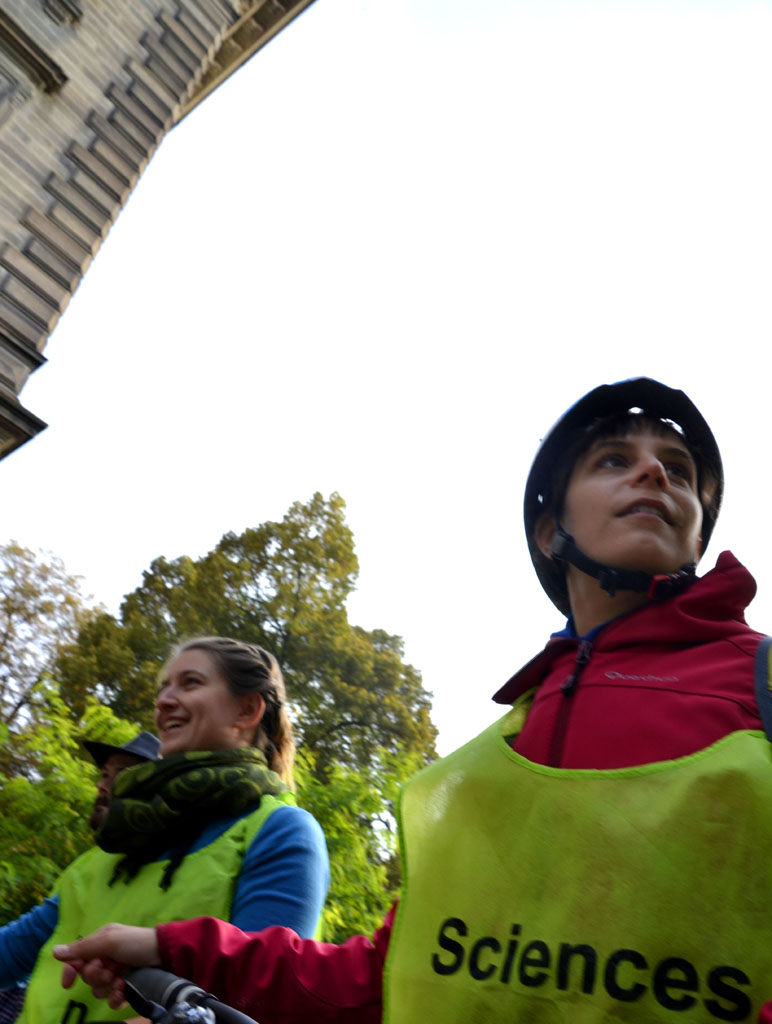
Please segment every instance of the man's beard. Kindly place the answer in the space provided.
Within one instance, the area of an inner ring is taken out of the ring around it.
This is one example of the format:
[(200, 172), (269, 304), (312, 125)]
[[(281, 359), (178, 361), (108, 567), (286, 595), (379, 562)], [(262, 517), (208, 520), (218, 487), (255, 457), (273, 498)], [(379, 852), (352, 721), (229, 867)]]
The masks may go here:
[(97, 798), (92, 809), (88, 822), (89, 828), (94, 832), (98, 832), (102, 827), (106, 819), (109, 806), (109, 801), (105, 800), (101, 798)]

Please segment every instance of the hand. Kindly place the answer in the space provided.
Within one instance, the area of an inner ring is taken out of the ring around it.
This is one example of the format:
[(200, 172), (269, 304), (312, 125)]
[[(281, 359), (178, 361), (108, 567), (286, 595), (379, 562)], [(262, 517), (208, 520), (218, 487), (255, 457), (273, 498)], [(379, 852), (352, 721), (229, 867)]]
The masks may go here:
[(154, 929), (116, 924), (108, 924), (90, 935), (68, 945), (58, 945), (53, 948), (53, 957), (65, 963), (62, 976), (62, 985), (66, 988), (71, 987), (79, 973), (92, 989), (96, 997), (106, 999), (112, 1009), (117, 1009), (124, 1001), (123, 974), (127, 966), (156, 966), (160, 964), (157, 937)]

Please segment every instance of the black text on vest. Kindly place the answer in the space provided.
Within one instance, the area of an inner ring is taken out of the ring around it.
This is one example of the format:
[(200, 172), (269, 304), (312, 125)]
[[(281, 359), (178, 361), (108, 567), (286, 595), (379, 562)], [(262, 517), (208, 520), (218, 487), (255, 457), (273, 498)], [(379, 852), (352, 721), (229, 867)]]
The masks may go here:
[(613, 999), (627, 1004), (651, 996), (664, 1009), (676, 1012), (688, 1010), (700, 1001), (712, 1016), (723, 1021), (736, 1022), (748, 1018), (752, 1008), (750, 996), (739, 987), (752, 984), (746, 973), (736, 967), (720, 965), (707, 969), (703, 980), (696, 967), (688, 960), (675, 956), (665, 958), (652, 966), (643, 954), (633, 949), (620, 948), (603, 957), (592, 945), (561, 942), (555, 951), (542, 940), (521, 941), (521, 925), (513, 923), (508, 937), (503, 941), (493, 936), (472, 937), (465, 920), (451, 916), (440, 925), (437, 942), (440, 951), (432, 953), (431, 964), (435, 975), (446, 976), (467, 973), (475, 982), (497, 979), (504, 985), (515, 985), (527, 990), (551, 986), (557, 991), (578, 991), (591, 996), (602, 989)]

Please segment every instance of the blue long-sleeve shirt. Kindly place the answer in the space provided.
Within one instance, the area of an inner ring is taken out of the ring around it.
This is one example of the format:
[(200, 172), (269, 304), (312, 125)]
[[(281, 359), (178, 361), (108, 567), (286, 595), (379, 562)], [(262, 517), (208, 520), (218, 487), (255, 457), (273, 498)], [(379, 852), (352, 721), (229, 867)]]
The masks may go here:
[[(302, 937), (313, 937), (329, 884), (329, 862), (323, 833), (315, 819), (307, 812), (294, 806), (284, 805), (276, 809), (263, 824), (244, 857), (231, 908), (230, 922), (246, 931), (256, 931), (272, 925), (282, 925), (293, 929)], [(31, 972), (41, 948), (50, 937), (58, 922), (58, 900), (55, 895), (0, 929), (0, 989), (9, 987), (22, 980)], [(194, 852), (212, 843), (243, 816), (216, 821), (206, 826), (190, 850)]]

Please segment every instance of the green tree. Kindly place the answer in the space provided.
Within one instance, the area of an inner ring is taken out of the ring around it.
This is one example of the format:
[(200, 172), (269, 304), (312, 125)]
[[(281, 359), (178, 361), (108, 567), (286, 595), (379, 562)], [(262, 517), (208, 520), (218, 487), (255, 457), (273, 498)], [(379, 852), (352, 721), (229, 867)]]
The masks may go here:
[(37, 554), (13, 541), (0, 546), (0, 720), (14, 733), (32, 716), (39, 682), (53, 669), (62, 645), (74, 641), (81, 626), (89, 614), (80, 591), (78, 579), (68, 574), (60, 560), (51, 555)]
[(324, 910), (324, 940), (339, 943), (353, 933), (371, 934), (381, 922), (399, 887), (399, 869), (395, 823), (391, 813), (400, 782), (420, 766), (418, 758), (411, 764), (388, 765), (392, 756), (382, 751), (383, 770), (358, 770), (338, 763), (328, 769), (324, 783), (319, 779), (311, 754), (306, 750), (299, 753), (297, 764), (298, 785), (302, 803), (315, 817), (324, 831), (330, 857), (330, 887)]

